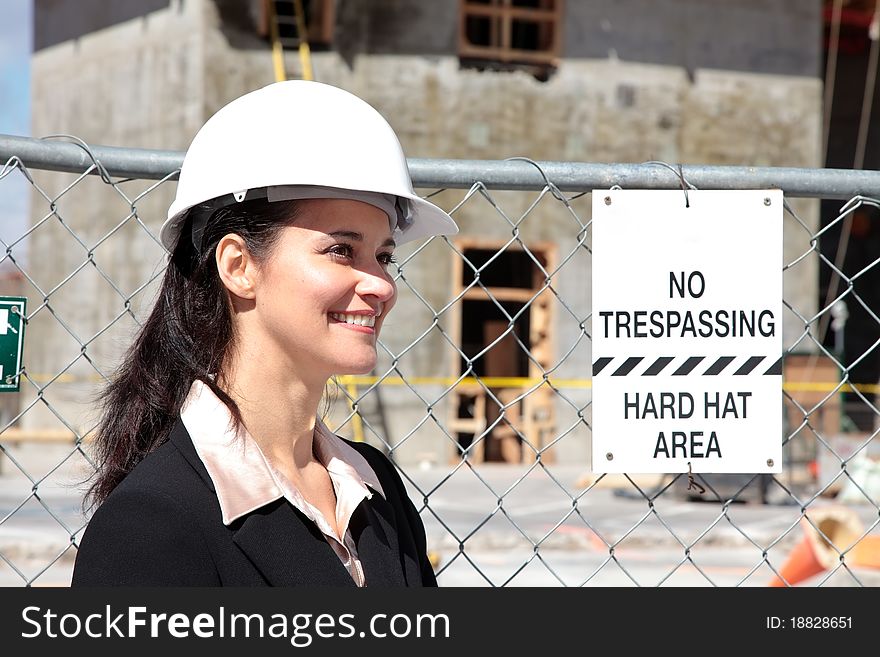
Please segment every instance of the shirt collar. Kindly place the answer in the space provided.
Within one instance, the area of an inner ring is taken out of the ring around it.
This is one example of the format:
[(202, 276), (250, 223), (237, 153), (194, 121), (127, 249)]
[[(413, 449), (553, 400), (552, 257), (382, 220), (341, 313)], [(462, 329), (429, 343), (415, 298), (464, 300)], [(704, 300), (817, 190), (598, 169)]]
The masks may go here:
[[(214, 485), (220, 504), (224, 524), (228, 525), (250, 512), (284, 496), (284, 492), (264, 454), (252, 436), (242, 427), (236, 432), (233, 418), (228, 408), (203, 381), (196, 380), (192, 384), (181, 411), (181, 419), (189, 434), (194, 446)], [(332, 478), (337, 478), (360, 487), (369, 499), (372, 495), (367, 486), (385, 497), (381, 484), (365, 458), (327, 428), (320, 418), (316, 418), (313, 441), (315, 457), (326, 467)]]

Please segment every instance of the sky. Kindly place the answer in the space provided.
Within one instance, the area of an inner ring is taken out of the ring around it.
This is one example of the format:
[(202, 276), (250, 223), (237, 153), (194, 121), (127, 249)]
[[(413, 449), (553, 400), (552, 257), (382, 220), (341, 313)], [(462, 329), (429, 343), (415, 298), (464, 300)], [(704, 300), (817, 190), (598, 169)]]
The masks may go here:
[[(30, 58), (32, 46), (32, 0), (0, 0), (0, 134), (30, 135)], [(6, 244), (23, 234), (27, 223), (29, 200), (29, 184), (19, 172), (14, 172), (0, 180), (0, 237)], [(0, 163), (0, 171), (6, 162), (4, 157)]]

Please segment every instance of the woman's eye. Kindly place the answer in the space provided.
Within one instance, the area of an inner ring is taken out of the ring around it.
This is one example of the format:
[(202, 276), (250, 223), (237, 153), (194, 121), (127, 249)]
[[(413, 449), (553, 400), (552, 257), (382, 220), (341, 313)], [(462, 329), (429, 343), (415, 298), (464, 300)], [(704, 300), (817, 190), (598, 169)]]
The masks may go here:
[(384, 265), (389, 265), (397, 262), (397, 260), (393, 253), (389, 252), (387, 253), (383, 253), (379, 255), (377, 259)]
[(344, 258), (349, 259), (353, 256), (353, 250), (351, 246), (346, 244), (338, 244), (328, 249), (328, 253), (336, 257)]

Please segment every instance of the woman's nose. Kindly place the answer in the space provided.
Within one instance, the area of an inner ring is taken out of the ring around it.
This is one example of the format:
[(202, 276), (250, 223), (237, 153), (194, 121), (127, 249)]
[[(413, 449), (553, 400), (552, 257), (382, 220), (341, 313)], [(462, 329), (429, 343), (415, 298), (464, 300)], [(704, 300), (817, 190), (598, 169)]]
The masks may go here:
[(387, 272), (380, 268), (374, 271), (360, 271), (360, 278), (356, 290), (360, 296), (371, 296), (375, 297), (381, 301), (386, 302), (394, 297), (396, 293), (396, 286), (391, 277)]

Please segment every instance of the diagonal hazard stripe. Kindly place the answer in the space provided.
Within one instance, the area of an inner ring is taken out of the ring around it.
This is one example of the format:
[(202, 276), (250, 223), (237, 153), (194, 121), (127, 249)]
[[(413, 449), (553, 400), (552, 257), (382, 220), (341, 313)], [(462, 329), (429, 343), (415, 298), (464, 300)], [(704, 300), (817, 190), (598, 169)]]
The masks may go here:
[(735, 358), (726, 356), (718, 358), (704, 373), (704, 376), (714, 376), (720, 374)]
[(659, 357), (654, 363), (650, 365), (648, 369), (641, 375), (645, 376), (655, 376), (661, 372), (668, 364), (675, 359), (672, 357)]
[(593, 372), (592, 372), (594, 376), (600, 373), (614, 358), (608, 357), (603, 357), (596, 360), (593, 365)]
[(619, 368), (612, 373), (612, 376), (624, 376), (630, 373), (636, 365), (643, 360), (643, 357), (628, 357), (624, 362)]
[(763, 375), (782, 375), (782, 358), (779, 358)]
[[(705, 371), (698, 374), (702, 376), (716, 376), (723, 373), (738, 357), (732, 356), (725, 356), (717, 358)], [(645, 370), (641, 372), (641, 376), (656, 376), (664, 372), (677, 357), (656, 357)], [(670, 375), (675, 376), (684, 376), (692, 374), (699, 364), (707, 359), (703, 356), (693, 356), (688, 358)], [(646, 359), (641, 356), (624, 358), (621, 364), (612, 372), (610, 376), (627, 376), (635, 369), (638, 364)], [(768, 359), (764, 356), (751, 356), (731, 374), (738, 376), (743, 376), (753, 373), (763, 361)], [(594, 362), (592, 368), (593, 376), (605, 371), (613, 361), (622, 359), (613, 357), (601, 357)], [(782, 371), (782, 357), (762, 374), (767, 375), (780, 375)]]
[(674, 373), (673, 371), (673, 376), (681, 376), (689, 374), (705, 357), (689, 357)]
[(748, 359), (742, 366), (734, 372), (734, 375), (746, 375), (753, 371), (764, 359), (766, 357), (760, 356), (753, 356)]

